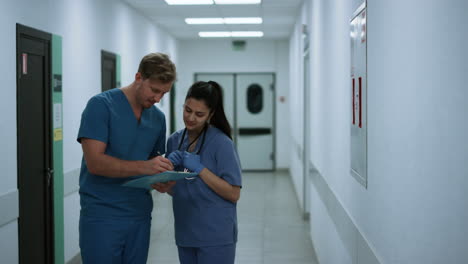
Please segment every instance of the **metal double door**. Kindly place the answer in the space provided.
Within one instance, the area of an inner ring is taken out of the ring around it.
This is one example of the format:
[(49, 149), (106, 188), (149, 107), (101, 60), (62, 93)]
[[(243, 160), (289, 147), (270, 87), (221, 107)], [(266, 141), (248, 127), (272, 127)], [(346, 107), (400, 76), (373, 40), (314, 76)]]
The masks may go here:
[(228, 120), (232, 128), (232, 135), (238, 151), (243, 170), (258, 171), (269, 171), (274, 169), (275, 163), (274, 150), (275, 152), (274, 135), (274, 74), (270, 73), (199, 73), (195, 74), (195, 81), (215, 81), (219, 83), (223, 89), (224, 109)]

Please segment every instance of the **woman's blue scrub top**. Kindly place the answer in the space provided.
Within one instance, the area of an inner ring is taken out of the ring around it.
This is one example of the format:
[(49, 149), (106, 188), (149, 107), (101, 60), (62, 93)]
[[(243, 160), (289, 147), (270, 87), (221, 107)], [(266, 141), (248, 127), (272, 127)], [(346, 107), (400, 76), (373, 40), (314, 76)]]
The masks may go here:
[[(196, 177), (192, 180), (179, 180), (173, 188), (173, 207), (175, 223), (175, 233), (176, 245), (184, 247), (201, 247), (230, 244), (237, 242), (237, 219), (236, 204), (224, 199), (217, 194), (199, 177)], [(241, 170), (239, 158), (236, 150), (231, 139), (218, 129), (210, 125), (206, 132), (206, 138), (199, 154), (203, 165), (212, 172), (232, 185), (237, 186), (241, 186)], [(183, 130), (176, 132), (169, 138), (167, 148), (169, 153), (175, 151), (179, 146)], [(187, 135), (182, 144), (180, 150), (185, 151), (189, 143)], [(199, 151), (203, 135), (201, 135), (195, 148), (195, 152)], [(175, 170), (183, 170), (183, 167), (179, 166)]]
[[(150, 157), (165, 153), (165, 145), (166, 127), (164, 114), (154, 106), (143, 110), (139, 123), (124, 93), (119, 89), (112, 89), (97, 95), (91, 98), (82, 114), (81, 123), (77, 139), (79, 143), (82, 138), (86, 138), (98, 140), (107, 144), (105, 153), (113, 157), (124, 160), (146, 160)], [(82, 216), (113, 218), (150, 218), (153, 205), (152, 197), (146, 189), (124, 187), (120, 185), (135, 177), (123, 178), (113, 178), (90, 174), (83, 157), (80, 175), (80, 199)]]

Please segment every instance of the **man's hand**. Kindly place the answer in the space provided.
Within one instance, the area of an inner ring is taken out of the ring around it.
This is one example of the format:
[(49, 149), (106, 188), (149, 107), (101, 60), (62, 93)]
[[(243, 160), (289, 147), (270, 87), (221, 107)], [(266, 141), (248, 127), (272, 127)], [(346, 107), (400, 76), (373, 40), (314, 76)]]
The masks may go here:
[(176, 183), (176, 181), (168, 181), (170, 182), (162, 183), (158, 183), (151, 185), (153, 189), (157, 190), (158, 192), (163, 193), (169, 192)]
[(136, 161), (122, 160), (105, 154), (107, 144), (97, 140), (85, 138), (81, 138), (81, 143), (86, 164), (90, 173), (101, 176), (117, 178), (121, 178), (138, 175), (150, 175), (160, 173), (169, 170), (173, 170), (174, 166), (170, 160), (160, 156), (155, 157), (149, 160), (141, 161), (143, 160)]
[(175, 168), (174, 167), (170, 160), (165, 158), (161, 156), (157, 156), (147, 161), (145, 161), (145, 166), (144, 168), (145, 172), (144, 174), (150, 175), (160, 173), (168, 170), (172, 170)]

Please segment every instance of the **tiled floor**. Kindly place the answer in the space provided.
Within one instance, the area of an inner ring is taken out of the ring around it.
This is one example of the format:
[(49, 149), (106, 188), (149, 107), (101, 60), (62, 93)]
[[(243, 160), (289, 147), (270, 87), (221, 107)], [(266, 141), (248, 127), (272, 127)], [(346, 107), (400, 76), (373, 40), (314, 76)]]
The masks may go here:
[[(298, 206), (296, 197), (289, 176), (286, 172), (277, 172), (273, 173), (243, 173), (243, 187), (241, 193), (241, 198), (238, 204), (238, 224), (239, 234), (236, 255), (236, 264), (318, 264), (311, 241), (309, 237), (308, 224), (302, 220), (302, 214)], [(162, 195), (153, 191), (154, 205), (150, 250), (148, 259), (148, 263), (157, 264), (178, 264), (177, 250), (174, 241), (173, 218), (172, 214), (171, 199), (168, 195)]]

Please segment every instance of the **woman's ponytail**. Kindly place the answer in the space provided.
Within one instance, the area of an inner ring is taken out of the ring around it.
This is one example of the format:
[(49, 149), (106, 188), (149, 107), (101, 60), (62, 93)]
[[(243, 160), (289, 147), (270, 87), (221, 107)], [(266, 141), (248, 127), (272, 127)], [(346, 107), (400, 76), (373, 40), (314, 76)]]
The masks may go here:
[(193, 84), (190, 88), (185, 99), (192, 98), (205, 101), (206, 105), (210, 110), (213, 115), (210, 120), (209, 123), (220, 130), (230, 138), (232, 139), (231, 134), (231, 128), (224, 111), (223, 100), (223, 94), (221, 86), (216, 82), (212, 81), (206, 82), (202, 81), (198, 81)]
[(213, 81), (212, 81), (207, 82), (211, 85), (216, 92), (213, 93), (213, 95), (218, 97), (217, 104), (215, 109), (213, 109), (214, 112), (212, 117), (210, 121), (210, 125), (211, 124), (219, 129), (223, 132), (230, 138), (232, 139), (231, 134), (231, 128), (229, 123), (226, 117), (223, 104), (223, 92), (221, 87), (218, 83)]

